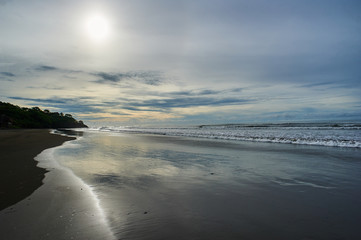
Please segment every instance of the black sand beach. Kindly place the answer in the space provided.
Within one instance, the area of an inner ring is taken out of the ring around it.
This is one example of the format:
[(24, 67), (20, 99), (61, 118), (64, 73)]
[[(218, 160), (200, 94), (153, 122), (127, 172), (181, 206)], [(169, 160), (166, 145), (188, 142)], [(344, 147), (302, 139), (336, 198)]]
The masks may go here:
[[(360, 150), (324, 147), (283, 144), (224, 141), (191, 138), (133, 134), (99, 133), (85, 132), (83, 138), (68, 143), (54, 152), (54, 158), (69, 169), (91, 187), (99, 202), (100, 209), (103, 213), (110, 228), (116, 239), (174, 239), (180, 240), (187, 239), (258, 239), (360, 239), (361, 233), (358, 227), (361, 220), (360, 203), (360, 194), (361, 178), (359, 174), (361, 167)], [(88, 222), (82, 222), (84, 229), (88, 229)]]
[(59, 147), (45, 150), (36, 157), (39, 167), (50, 170), (43, 180), (44, 184), (25, 199), (0, 212), (0, 239), (52, 239), (145, 239), (218, 239), (360, 239), (361, 233), (358, 226), (361, 219), (360, 204), (361, 167), (360, 150), (311, 146), (225, 141), (137, 134), (123, 134), (84, 132), (83, 137), (66, 143)]
[(2, 209), (0, 213), (0, 240), (25, 239), (29, 240), (48, 239), (114, 239), (105, 220), (105, 216), (99, 205), (99, 201), (89, 186), (67, 169), (58, 164), (52, 157), (53, 147), (59, 146), (63, 143), (74, 138), (51, 134), (46, 130), (5, 130), (0, 132), (1, 140), (1, 150), (2, 172), (7, 173), (1, 175)]
[(37, 167), (37, 163), (33, 158), (45, 149), (61, 145), (63, 142), (75, 139), (76, 138), (62, 136), (58, 135), (50, 134), (48, 130), (38, 130), (28, 129), (26, 130), (0, 130), (0, 160), (1, 164), (0, 185), (0, 211), (27, 197), (40, 186), (41, 186), (44, 175), (47, 171), (44, 169)]

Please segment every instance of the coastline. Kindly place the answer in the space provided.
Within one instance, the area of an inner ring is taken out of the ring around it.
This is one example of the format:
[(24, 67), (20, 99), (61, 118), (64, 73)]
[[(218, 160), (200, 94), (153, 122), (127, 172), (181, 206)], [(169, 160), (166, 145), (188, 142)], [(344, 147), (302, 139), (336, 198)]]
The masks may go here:
[[(114, 236), (107, 222), (107, 220), (96, 194), (91, 187), (73, 173), (72, 170), (65, 167), (58, 163), (56, 159), (56, 152), (73, 144), (72, 138), (55, 134), (51, 134), (46, 130), (17, 130), (6, 134), (2, 132), (2, 139), (7, 139), (7, 146), (1, 145), (1, 149), (6, 149), (16, 157), (19, 147), (24, 145), (24, 152), (32, 152), (36, 157), (34, 162), (34, 156), (27, 158), (23, 158), (19, 157), (18, 162), (33, 162), (32, 171), (37, 172), (39, 168), (41, 172), (41, 180), (36, 181), (33, 190), (29, 195), (22, 199), (18, 199), (12, 198), (16, 203), (0, 211), (0, 239), (26, 239), (30, 240), (47, 239), (94, 239), (115, 240)], [(23, 145), (18, 144), (21, 138)], [(19, 166), (15, 164), (16, 172)], [(29, 177), (33, 177), (37, 175), (30, 174)], [(23, 188), (21, 188), (20, 192), (24, 193)], [(35, 149), (39, 150), (35, 154)], [(38, 140), (43, 144), (35, 141)]]
[(92, 188), (97, 197), (108, 224), (116, 239), (288, 239), (332, 239), (335, 235), (342, 239), (359, 239), (360, 233), (357, 227), (361, 216), (358, 209), (360, 196), (359, 189), (361, 179), (359, 175), (360, 165), (359, 149), (326, 148), (317, 146), (229, 141), (145, 134), (108, 133), (84, 132), (84, 137), (79, 140), (67, 143), (57, 151), (54, 157)]
[(0, 190), (0, 211), (24, 199), (30, 195), (43, 184), (43, 180), (47, 171), (46, 169), (38, 167), (38, 162), (33, 159), (44, 150), (50, 148), (60, 145), (67, 141), (74, 140), (74, 137), (69, 137), (52, 134), (46, 129), (20, 129), (18, 130), (0, 130), (0, 153), (1, 159)]
[(284, 239), (329, 239), (335, 236), (344, 239), (358, 239), (360, 235), (357, 225), (361, 215), (357, 207), (360, 203), (360, 194), (358, 190), (361, 182), (359, 174), (360, 164), (359, 149), (328, 148), (313, 146), (227, 141), (144, 134), (104, 133), (83, 132), (84, 136), (56, 147), (45, 150), (35, 157), (39, 167), (49, 170), (43, 180), (44, 184), (33, 192), (30, 196), (0, 212), (0, 239), (26, 239), (30, 240), (47, 239), (173, 239), (201, 238), (214, 239), (267, 239), (271, 238)]

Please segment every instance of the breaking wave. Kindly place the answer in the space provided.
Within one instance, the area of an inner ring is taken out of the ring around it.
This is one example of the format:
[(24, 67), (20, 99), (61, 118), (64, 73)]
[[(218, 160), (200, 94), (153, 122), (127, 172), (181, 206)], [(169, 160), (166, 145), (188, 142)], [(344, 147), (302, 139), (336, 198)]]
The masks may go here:
[(202, 138), (244, 141), (263, 142), (276, 143), (297, 144), (355, 148), (361, 148), (361, 124), (340, 123), (336, 124), (322, 123), (285, 123), (283, 124), (257, 124), (253, 125), (241, 124), (211, 125), (204, 125), (193, 127), (170, 127), (166, 128), (124, 127), (102, 127), (89, 129), (93, 131), (112, 132), (120, 132), (150, 134)]

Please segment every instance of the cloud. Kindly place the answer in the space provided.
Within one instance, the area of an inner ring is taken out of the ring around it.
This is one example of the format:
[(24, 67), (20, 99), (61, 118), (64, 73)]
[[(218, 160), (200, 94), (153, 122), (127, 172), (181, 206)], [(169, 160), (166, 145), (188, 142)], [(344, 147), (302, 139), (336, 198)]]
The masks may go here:
[(194, 92), (192, 91), (176, 91), (178, 92), (173, 92), (167, 93), (167, 95), (176, 96), (190, 96), (194, 95)]
[(107, 112), (113, 115), (122, 116), (131, 116), (131, 114), (121, 112), (111, 111), (109, 112)]
[(0, 72), (1, 75), (8, 77), (13, 77), (16, 75), (10, 72)]
[(155, 109), (157, 108), (151, 109), (143, 108), (128, 106), (122, 106), (124, 107), (120, 107), (123, 109), (132, 111), (141, 112), (169, 112), (165, 110), (167, 109)]
[(220, 91), (208, 90), (203, 90), (197, 93), (199, 94), (196, 95), (211, 95), (220, 93)]
[(322, 86), (325, 86), (334, 84), (336, 82), (327, 81), (329, 82), (319, 82), (307, 84), (305, 84), (298, 87), (306, 88), (310, 88)]
[(233, 88), (235, 89), (230, 89), (231, 92), (239, 92), (243, 91), (243, 88)]
[(313, 108), (301, 108), (303, 109), (292, 110), (273, 112), (266, 112), (259, 115), (259, 119), (263, 119), (266, 121), (272, 121), (276, 122), (283, 121), (299, 121), (308, 120), (313, 119), (311, 120), (327, 119), (340, 120), (338, 119), (345, 120), (360, 119), (361, 115), (361, 111), (352, 111), (344, 110), (344, 112), (336, 112), (328, 110), (324, 110), (320, 111), (319, 109)]
[(59, 104), (63, 104), (67, 102), (67, 99), (51, 98), (42, 99), (38, 98), (31, 98), (15, 97), (7, 97), (11, 99), (18, 100), (29, 101), (39, 103), (46, 103)]
[[(39, 105), (43, 109), (50, 108), (55, 109), (59, 109), (57, 111), (67, 113), (87, 115), (86, 114), (93, 115), (90, 117), (82, 117), (82, 119), (93, 120), (106, 119), (107, 117), (98, 116), (101, 114), (108, 114), (119, 116), (130, 116), (131, 114), (115, 110), (120, 109), (128, 109), (121, 107), (119, 102), (107, 102), (97, 101), (97, 103), (94, 103), (94, 98), (88, 97), (61, 98), (56, 97), (46, 98), (35, 98), (13, 97), (8, 97), (9, 99), (20, 100), (30, 102), (30, 104)], [(129, 110), (139, 111), (137, 109), (133, 109), (129, 108)]]
[(36, 67), (35, 69), (39, 71), (51, 71), (58, 70), (58, 68), (53, 66), (43, 65)]
[(97, 73), (92, 74), (94, 75), (101, 78), (95, 82), (101, 83), (112, 82), (118, 82), (125, 77), (121, 74), (116, 74), (101, 72)]
[(217, 99), (219, 98), (205, 97), (183, 97), (179, 98), (157, 99), (152, 100), (148, 100), (140, 102), (130, 102), (130, 107), (148, 107), (158, 109), (184, 108), (190, 107), (207, 106), (213, 106), (236, 105), (241, 105), (253, 102), (253, 100), (236, 98), (223, 98)]
[(164, 79), (163, 80), (163, 75), (161, 72), (155, 71), (138, 71), (136, 72), (130, 72), (130, 76), (131, 75), (133, 79), (137, 79), (139, 81), (144, 83), (148, 85), (158, 86)]
[(94, 82), (101, 83), (112, 83), (112, 84), (120, 82), (124, 80), (131, 80), (146, 84), (147, 85), (158, 86), (164, 79), (163, 75), (161, 72), (153, 71), (131, 71), (127, 72), (112, 73), (102, 72), (92, 73), (90, 74), (100, 78)]
[(32, 89), (37, 89), (41, 88), (39, 89), (54, 90), (65, 90), (65, 87), (59, 87), (47, 85), (48, 86), (40, 87), (28, 86), (25, 88)]
[[(62, 68), (54, 66), (46, 65), (41, 65), (37, 67), (34, 70), (47, 72), (50, 71), (59, 71), (69, 73), (80, 73), (95, 76), (99, 79), (92, 81), (101, 84), (114, 84), (119, 83), (123, 81), (135, 81), (144, 84), (152, 86), (158, 86), (164, 81), (164, 77), (162, 72), (156, 71), (145, 71), (141, 70), (137, 71), (115, 72), (102, 72), (104, 71), (96, 72), (88, 72), (80, 70)], [(70, 77), (66, 74), (65, 78), (74, 78), (74, 76)]]
[(45, 107), (50, 107), (59, 108), (62, 110), (60, 111), (75, 113), (93, 113), (104, 112), (93, 106), (95, 105), (94, 104), (85, 102), (83, 98), (79, 97), (80, 98), (60, 98), (56, 97), (48, 98), (34, 98), (14, 97), (8, 97), (9, 99), (20, 100), (24, 101), (31, 102), (31, 104), (40, 104)]
[(215, 90), (206, 89), (198, 90), (180, 91), (167, 93), (166, 95), (171, 96), (200, 96), (211, 95), (215, 95), (229, 93), (235, 93), (239, 92), (243, 90), (242, 88), (235, 88), (237, 89), (233, 89)]
[(72, 100), (74, 101), (73, 103), (69, 102), (61, 107), (61, 108), (64, 112), (79, 113), (85, 114), (88, 113), (103, 113), (107, 110), (106, 109), (97, 107), (93, 104), (91, 103), (81, 102), (77, 102), (77, 100), (76, 99)]
[[(13, 73), (9, 72), (0, 72), (0, 81), (7, 81), (12, 82), (13, 80), (7, 78), (9, 77), (14, 77), (15, 75)], [(1, 75), (5, 77), (6, 77), (6, 78), (2, 78)]]

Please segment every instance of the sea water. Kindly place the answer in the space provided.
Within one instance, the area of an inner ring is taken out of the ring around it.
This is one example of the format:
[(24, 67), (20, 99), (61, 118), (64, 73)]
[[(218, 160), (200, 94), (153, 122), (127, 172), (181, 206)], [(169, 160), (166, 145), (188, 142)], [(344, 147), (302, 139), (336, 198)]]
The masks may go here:
[(120, 132), (143, 133), (174, 136), (184, 136), (200, 138), (246, 141), (261, 142), (284, 143), (310, 145), (329, 146), (348, 147), (361, 148), (361, 123), (285, 123), (281, 124), (238, 124), (216, 125), (205, 125), (190, 127), (145, 128), (143, 127), (110, 127), (106, 126), (91, 129), (104, 132)]
[(361, 233), (359, 226), (361, 219), (361, 169), (360, 126), (355, 124), (345, 125), (249, 126), (239, 125), (207, 126), (187, 128), (142, 128), (108, 127), (86, 130), (81, 138), (53, 151), (54, 157), (61, 165), (68, 168), (91, 187), (98, 200), (111, 231), (117, 239), (360, 239)]

